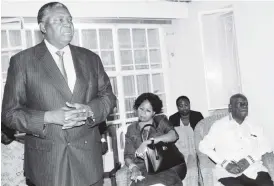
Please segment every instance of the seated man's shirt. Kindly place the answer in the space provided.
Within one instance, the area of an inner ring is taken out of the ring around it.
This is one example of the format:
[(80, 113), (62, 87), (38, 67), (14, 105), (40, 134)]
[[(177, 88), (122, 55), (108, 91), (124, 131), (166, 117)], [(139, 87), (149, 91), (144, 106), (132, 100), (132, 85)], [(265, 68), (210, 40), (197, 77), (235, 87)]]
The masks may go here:
[[(213, 124), (209, 132), (199, 144), (199, 148), (201, 152), (209, 156), (216, 164), (215, 174), (218, 179), (226, 177), (236, 177), (244, 174), (248, 177), (254, 179), (257, 177), (257, 173), (261, 171), (267, 172), (267, 169), (263, 165), (261, 159), (263, 154), (267, 152), (271, 152), (272, 150), (269, 144), (264, 135), (261, 127), (257, 125), (252, 124), (247, 117), (242, 124), (239, 124), (233, 119), (228, 116), (226, 116)], [(243, 173), (236, 175), (230, 173), (223, 167), (220, 165), (225, 161), (233, 161), (237, 162), (243, 158), (245, 158), (249, 161), (250, 165)]]

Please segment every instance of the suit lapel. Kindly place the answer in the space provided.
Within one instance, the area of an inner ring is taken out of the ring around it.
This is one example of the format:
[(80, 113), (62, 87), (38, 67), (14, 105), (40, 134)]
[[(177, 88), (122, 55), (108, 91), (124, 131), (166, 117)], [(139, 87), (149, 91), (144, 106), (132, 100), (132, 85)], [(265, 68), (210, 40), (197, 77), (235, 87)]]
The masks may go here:
[(195, 121), (195, 116), (192, 114), (194, 114), (193, 111), (190, 110), (190, 112), (189, 121), (192, 128), (194, 130), (196, 123), (195, 125), (194, 119)]
[(83, 54), (80, 53), (78, 49), (74, 46), (69, 44), (71, 52), (75, 70), (76, 76), (76, 80), (75, 84), (71, 101), (75, 103), (80, 103), (82, 102), (83, 94), (86, 92), (88, 80), (87, 81), (87, 76), (85, 76), (85, 72), (87, 71), (87, 65), (85, 64), (85, 60)]
[(46, 72), (47, 76), (51, 81), (52, 85), (63, 94), (66, 99), (69, 100), (71, 99), (72, 94), (64, 78), (54, 60), (52, 56), (48, 50), (44, 42), (40, 42), (35, 49), (35, 54), (38, 60), (39, 61), (40, 61)]
[(176, 125), (174, 126), (180, 126), (180, 121), (181, 121), (180, 117), (180, 113), (178, 111), (176, 114)]

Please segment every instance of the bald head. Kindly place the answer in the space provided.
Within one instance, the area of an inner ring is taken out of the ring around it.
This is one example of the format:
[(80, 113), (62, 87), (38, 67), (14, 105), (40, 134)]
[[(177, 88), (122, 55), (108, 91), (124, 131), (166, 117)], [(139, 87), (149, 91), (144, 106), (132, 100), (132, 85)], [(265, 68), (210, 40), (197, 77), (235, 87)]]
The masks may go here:
[(229, 107), (229, 111), (232, 115), (233, 119), (237, 121), (240, 125), (242, 123), (248, 114), (248, 102), (246, 97), (242, 94), (236, 94), (232, 96), (231, 95)]

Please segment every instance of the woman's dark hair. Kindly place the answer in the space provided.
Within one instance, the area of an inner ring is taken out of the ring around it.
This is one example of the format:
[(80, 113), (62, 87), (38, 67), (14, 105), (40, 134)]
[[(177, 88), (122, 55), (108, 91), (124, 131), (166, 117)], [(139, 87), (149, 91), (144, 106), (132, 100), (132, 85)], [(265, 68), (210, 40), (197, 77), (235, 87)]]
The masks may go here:
[(186, 96), (181, 96), (179, 97), (178, 97), (176, 101), (176, 105), (178, 106), (179, 99), (180, 100), (185, 100), (189, 102), (190, 104), (190, 101), (188, 97)]
[(152, 106), (153, 110), (156, 114), (160, 113), (162, 110), (163, 105), (161, 99), (156, 95), (152, 93), (144, 93), (140, 95), (135, 101), (135, 102), (133, 107), (136, 111), (140, 105), (146, 100), (148, 100)]

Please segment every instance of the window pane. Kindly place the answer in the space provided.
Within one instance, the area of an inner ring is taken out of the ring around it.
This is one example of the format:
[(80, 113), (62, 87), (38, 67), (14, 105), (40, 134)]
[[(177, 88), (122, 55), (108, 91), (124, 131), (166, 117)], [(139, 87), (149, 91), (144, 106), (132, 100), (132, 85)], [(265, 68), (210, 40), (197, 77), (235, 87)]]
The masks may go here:
[(11, 47), (15, 47), (23, 45), (22, 44), (21, 38), (21, 34), (20, 30), (10, 30), (9, 33), (9, 39)]
[(132, 70), (133, 68), (132, 51), (130, 50), (123, 50), (121, 51), (120, 52), (120, 56), (122, 68), (122, 70)]
[(146, 47), (146, 40), (145, 29), (134, 29), (132, 30), (133, 38), (133, 47), (136, 48), (142, 48)]
[(112, 87), (113, 92), (117, 97), (118, 93), (117, 82), (117, 78), (115, 77), (110, 77), (110, 80)]
[(112, 30), (110, 29), (101, 29), (99, 30), (100, 44), (100, 48), (103, 49), (112, 49), (113, 47), (113, 43)]
[(163, 78), (163, 74), (157, 73), (159, 74), (152, 74), (153, 89), (153, 93), (160, 93), (164, 92), (164, 85)]
[(14, 50), (10, 52), (12, 57), (14, 55), (21, 51), (23, 50), (20, 49), (18, 50)]
[(72, 44), (78, 46), (79, 46), (79, 30), (74, 29), (76, 30), (74, 30), (74, 35), (72, 40), (71, 43)]
[(165, 114), (166, 110), (166, 99), (165, 94), (158, 94), (159, 98), (162, 100), (163, 104), (163, 111)]
[(1, 30), (1, 45), (2, 47), (0, 48), (7, 48), (8, 46), (7, 39), (7, 35), (6, 31)]
[(82, 30), (82, 41), (83, 47), (90, 49), (96, 49), (98, 48), (97, 43), (97, 37), (96, 30), (94, 29), (85, 29), (87, 30)]
[(134, 109), (133, 108), (134, 102), (136, 98), (126, 98), (125, 101), (126, 111), (133, 111)]
[(106, 70), (115, 70), (115, 65), (114, 52), (112, 51), (102, 51), (101, 54), (101, 59)]
[(8, 70), (9, 64), (9, 59), (8, 52), (2, 52), (1, 58), (2, 72), (6, 72)]
[(138, 64), (143, 64), (148, 63), (147, 56), (147, 51), (145, 50), (135, 50), (134, 53), (135, 63)]
[(120, 29), (119, 28), (118, 33), (119, 47), (122, 48), (131, 48), (131, 42), (130, 33), (130, 29)]
[[(116, 104), (116, 108), (114, 108), (112, 113), (108, 116), (107, 121), (112, 121), (120, 118), (119, 113), (119, 101), (117, 100)], [(117, 78), (115, 77), (110, 77), (110, 80), (114, 94), (117, 96), (118, 96), (117, 80)]]
[(134, 76), (125, 76), (123, 77), (124, 87), (124, 95), (127, 96), (135, 96), (136, 94), (135, 87)]
[(148, 43), (149, 47), (158, 47), (160, 46), (159, 42), (160, 44), (159, 39), (159, 34), (158, 29), (148, 29)]
[(149, 49), (150, 58), (150, 62), (153, 63), (161, 63), (161, 54), (159, 49), (151, 49), (150, 51)]
[(35, 30), (34, 33), (35, 42), (34, 45), (35, 45), (39, 43), (43, 40), (43, 36), (40, 30)]
[(137, 81), (138, 95), (139, 95), (146, 92), (150, 92), (150, 82), (149, 75), (138, 75), (137, 77)]
[(32, 34), (31, 30), (26, 30), (25, 35), (26, 33), (26, 44), (27, 48), (34, 46), (33, 45), (32, 38)]
[(126, 117), (127, 118), (137, 117), (137, 115), (133, 108), (134, 104), (136, 98), (134, 97), (130, 97), (132, 98), (126, 98), (125, 101)]
[[(149, 67), (148, 65), (147, 52), (146, 50), (135, 50), (134, 53), (135, 62), (136, 66), (136, 69), (148, 69)], [(141, 64), (143, 65), (140, 65)]]
[(7, 72), (2, 72), (2, 80), (4, 84), (5, 84), (7, 76)]
[(95, 53), (99, 56), (100, 56), (100, 55), (99, 51), (95, 51), (93, 50), (91, 51)]

